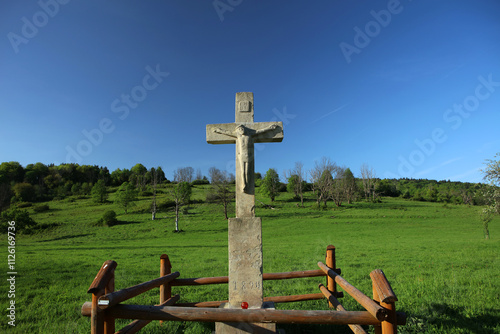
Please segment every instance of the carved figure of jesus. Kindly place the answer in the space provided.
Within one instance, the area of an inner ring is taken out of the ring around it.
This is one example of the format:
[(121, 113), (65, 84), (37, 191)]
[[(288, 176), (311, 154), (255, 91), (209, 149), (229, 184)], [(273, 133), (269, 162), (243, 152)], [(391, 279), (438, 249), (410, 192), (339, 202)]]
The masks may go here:
[(243, 173), (241, 189), (244, 192), (246, 192), (248, 184), (249, 176), (249, 163), (253, 160), (253, 156), (250, 156), (250, 148), (253, 147), (254, 142), (253, 138), (258, 135), (265, 132), (273, 130), (277, 128), (277, 124), (273, 124), (263, 129), (257, 130), (248, 129), (244, 125), (240, 125), (236, 126), (235, 131), (233, 132), (218, 128), (214, 128), (213, 131), (216, 133), (223, 134), (231, 137), (236, 138), (236, 145), (238, 145), (239, 150), (239, 155), (237, 159), (240, 165), (240, 169)]

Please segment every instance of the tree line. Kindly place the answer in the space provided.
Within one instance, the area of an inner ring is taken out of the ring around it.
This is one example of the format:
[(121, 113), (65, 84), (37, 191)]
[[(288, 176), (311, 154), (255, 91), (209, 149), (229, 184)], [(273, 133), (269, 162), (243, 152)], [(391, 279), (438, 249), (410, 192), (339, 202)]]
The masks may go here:
[[(377, 178), (374, 170), (366, 164), (362, 165), (359, 172), (360, 177), (356, 178), (350, 168), (340, 166), (325, 157), (315, 162), (315, 166), (309, 171), (305, 170), (302, 163), (296, 162), (294, 168), (283, 172), (283, 177), (285, 182), (281, 182), (277, 169), (269, 169), (263, 178), (260, 173), (256, 173), (256, 186), (260, 188), (261, 193), (273, 201), (283, 191), (292, 192), (302, 207), (304, 202), (304, 192), (313, 191), (317, 206), (327, 206), (328, 201), (339, 207), (344, 202), (351, 203), (360, 199), (378, 201), (382, 196), (401, 197), (414, 200), (449, 203), (483, 205), (487, 202), (484, 196), (487, 185), (478, 183), (469, 183), (420, 179), (383, 179)], [(92, 196), (92, 189), (98, 184), (94, 194), (99, 193), (98, 189), (104, 187), (120, 187), (126, 182), (142, 195), (154, 195), (157, 184), (170, 183), (161, 167), (147, 169), (144, 165), (139, 163), (128, 169), (117, 169), (110, 173), (107, 167), (75, 164), (47, 165), (40, 163), (30, 164), (24, 167), (17, 162), (2, 162), (0, 166), (0, 211), (12, 203), (23, 202), (38, 202), (64, 198), (73, 195)], [(204, 184), (215, 183), (215, 190), (210, 193), (209, 201), (222, 196), (218, 192), (227, 193), (227, 187), (222, 185), (234, 183), (234, 175), (213, 167), (209, 169), (209, 178), (203, 176), (200, 169), (195, 170), (192, 166), (175, 169), (173, 183), (185, 182), (191, 184)]]
[[(125, 182), (131, 184), (140, 192), (150, 192), (152, 183), (170, 183), (161, 167), (147, 169), (144, 165), (139, 163), (128, 169), (117, 169), (110, 173), (107, 167), (93, 165), (62, 164), (57, 166), (53, 164), (47, 165), (42, 163), (28, 164), (25, 168), (19, 162), (2, 162), (0, 166), (0, 211), (12, 203), (23, 202), (39, 202), (60, 199), (73, 195), (90, 195), (94, 186), (100, 181), (100, 186), (120, 186)], [(195, 171), (191, 166), (177, 169), (174, 173), (174, 182), (191, 182), (196, 181), (200, 183), (208, 183), (208, 179), (202, 176), (200, 170)]]
[(305, 192), (310, 191), (314, 194), (317, 208), (326, 207), (330, 201), (336, 206), (340, 206), (344, 203), (350, 204), (356, 201), (363, 200), (375, 202), (379, 202), (382, 197), (401, 197), (412, 200), (457, 204), (486, 205), (488, 201), (486, 194), (490, 186), (486, 184), (477, 183), (455, 182), (444, 180), (440, 181), (424, 179), (378, 179), (374, 170), (366, 164), (362, 165), (359, 172), (360, 177), (356, 178), (350, 168), (337, 165), (338, 164), (325, 157), (315, 163), (314, 167), (310, 171), (305, 171), (302, 163), (296, 162), (294, 168), (283, 173), (286, 184), (281, 184), (278, 172), (274, 169), (269, 169), (261, 183), (257, 182), (261, 187), (261, 194), (268, 196), (273, 201), (281, 192), (286, 191), (293, 193), (295, 198), (300, 201), (300, 205), (303, 206)]
[[(209, 177), (202, 175), (201, 170), (190, 167), (178, 168), (173, 172), (173, 181), (167, 179), (161, 167), (147, 168), (139, 163), (128, 169), (117, 169), (110, 173), (107, 167), (75, 164), (47, 165), (40, 163), (30, 164), (24, 167), (17, 162), (2, 162), (0, 166), (0, 212), (13, 204), (17, 207), (22, 207), (23, 203), (40, 202), (61, 199), (70, 196), (91, 197), (96, 203), (105, 203), (108, 199), (109, 187), (117, 187), (114, 198), (115, 203), (127, 213), (139, 196), (152, 196), (151, 211), (153, 221), (160, 206), (156, 201), (157, 187), (172, 183), (168, 190), (171, 206), (175, 208), (176, 230), (180, 230), (178, 226), (180, 208), (190, 202), (192, 185), (211, 184), (206, 198), (207, 202), (219, 203), (223, 208), (224, 215), (227, 220), (229, 205), (234, 199), (234, 175), (213, 167), (208, 170)], [(292, 193), (299, 206), (303, 207), (306, 193), (311, 194), (317, 208), (326, 208), (330, 202), (337, 206), (361, 200), (379, 202), (383, 196), (400, 197), (412, 200), (475, 205), (491, 205), (491, 198), (498, 194), (498, 185), (493, 184), (469, 183), (420, 179), (378, 179), (374, 170), (366, 164), (362, 165), (359, 172), (360, 177), (356, 178), (350, 168), (338, 165), (324, 156), (308, 171), (301, 162), (296, 162), (292, 169), (283, 171), (283, 183), (277, 170), (270, 168), (263, 177), (259, 172), (255, 174), (256, 190), (273, 202), (283, 192)], [(487, 181), (495, 180), (494, 166), (497, 161), (491, 160), (485, 173)], [(488, 222), (491, 218), (491, 213), (498, 211), (498, 205), (484, 213), (483, 221)], [(311, 195), (306, 199), (311, 201)]]

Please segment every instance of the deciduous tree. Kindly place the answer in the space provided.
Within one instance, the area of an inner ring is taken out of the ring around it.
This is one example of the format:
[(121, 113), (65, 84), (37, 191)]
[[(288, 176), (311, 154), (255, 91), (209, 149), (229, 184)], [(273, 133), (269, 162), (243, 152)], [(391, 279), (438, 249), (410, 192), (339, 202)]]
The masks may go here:
[(115, 203), (122, 207), (127, 215), (128, 209), (135, 204), (133, 203), (137, 198), (137, 192), (134, 186), (128, 182), (124, 182), (118, 189), (115, 194)]
[(180, 208), (184, 205), (189, 203), (191, 195), (191, 185), (187, 182), (179, 182), (171, 187), (170, 190), (171, 197), (175, 204), (175, 216), (176, 214), (175, 223), (175, 231), (179, 233), (179, 214)]
[(303, 169), (303, 164), (300, 162), (296, 162), (295, 167), (291, 170), (285, 173), (285, 177), (288, 181), (287, 188), (288, 192), (294, 193), (295, 197), (300, 199), (302, 208), (303, 206), (303, 199), (304, 201), (303, 193), (305, 189), (306, 185), (305, 177), (306, 178), (305, 172)]
[(92, 188), (91, 193), (92, 198), (94, 202), (99, 203), (104, 203), (107, 199), (108, 196), (106, 186), (104, 181), (102, 180), (98, 180), (94, 185)]
[(25, 181), (35, 186), (37, 185), (39, 186), (43, 186), (43, 181), (44, 177), (48, 175), (48, 167), (42, 163), (39, 162), (35, 164), (29, 164), (26, 166), (25, 173)]
[(207, 200), (212, 200), (222, 205), (224, 209), (224, 215), (227, 220), (228, 218), (228, 209), (229, 205), (235, 196), (234, 192), (232, 191), (231, 180), (231, 175), (212, 166), (209, 170), (209, 175), (211, 182), (211, 189), (207, 196)]
[(499, 159), (495, 160), (490, 159), (485, 161), (486, 168), (482, 171), (484, 175), (484, 179), (491, 185), (485, 190), (485, 196), (487, 200), (488, 205), (483, 211), (481, 217), (483, 224), (486, 239), (489, 239), (489, 223), (492, 219), (492, 216), (496, 214), (500, 214), (500, 157), (500, 153), (497, 153), (495, 157)]
[[(345, 172), (345, 168), (343, 167), (336, 166), (331, 174), (333, 179), (331, 188), (328, 194), (330, 199), (334, 202), (337, 207), (341, 207), (342, 203), (346, 198), (346, 191), (345, 193), (346, 185)], [(326, 202), (325, 205), (326, 208)]]
[(131, 168), (131, 175), (129, 179), (129, 183), (135, 185), (137, 189), (142, 192), (143, 191), (145, 191), (147, 182), (147, 176), (146, 174), (148, 173), (147, 168), (143, 165), (139, 163), (138, 163)]
[(31, 202), (35, 201), (36, 197), (36, 194), (34, 186), (29, 183), (24, 182), (22, 183), (16, 183), (13, 188), (16, 198), (20, 201)]
[(0, 164), (0, 183), (22, 182), (24, 178), (24, 169), (20, 163), (18, 162), (12, 161), (10, 162), (4, 162)]
[(375, 191), (376, 175), (374, 169), (366, 164), (362, 164), (360, 169), (365, 197), (366, 200), (370, 200), (374, 201), (375, 199)]
[(185, 182), (190, 183), (193, 181), (194, 169), (191, 167), (181, 167), (174, 171), (174, 181), (177, 182)]
[(151, 168), (150, 172), (151, 178), (151, 183), (153, 192), (153, 196), (151, 208), (152, 216), (152, 220), (155, 220), (157, 209), (156, 197), (157, 187), (158, 183), (161, 183), (164, 177), (164, 173), (160, 166), (156, 168)]
[(318, 208), (320, 207), (321, 202), (323, 202), (325, 208), (327, 205), (327, 201), (332, 197), (333, 185), (333, 178), (332, 173), (337, 169), (337, 165), (328, 158), (324, 157), (319, 161), (315, 161), (315, 167), (310, 171), (311, 179), (313, 186), (313, 191), (316, 195), (316, 199)]
[(197, 168), (196, 173), (195, 181), (196, 180), (203, 180), (203, 175), (200, 168)]
[(128, 169), (122, 169), (118, 168), (112, 172), (110, 176), (111, 180), (111, 184), (114, 186), (119, 186), (125, 182), (129, 181), (132, 174), (132, 172)]
[(352, 204), (356, 198), (358, 192), (358, 188), (355, 177), (354, 176), (352, 172), (349, 168), (346, 168), (343, 173), (343, 178), (344, 196), (348, 203), (348, 204)]
[(263, 195), (268, 196), (271, 200), (271, 202), (274, 202), (276, 196), (278, 196), (279, 192), (280, 185), (279, 176), (277, 172), (274, 168), (270, 168), (266, 173), (264, 178), (260, 187), (260, 191)]

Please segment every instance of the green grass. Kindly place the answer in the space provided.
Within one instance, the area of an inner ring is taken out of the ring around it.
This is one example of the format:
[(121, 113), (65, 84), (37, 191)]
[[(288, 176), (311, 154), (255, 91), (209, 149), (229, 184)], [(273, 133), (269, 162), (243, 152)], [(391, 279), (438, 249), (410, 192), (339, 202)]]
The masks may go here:
[[(490, 222), (491, 240), (484, 240), (477, 207), (448, 205), (384, 198), (382, 204), (360, 202), (340, 208), (329, 207), (326, 211), (313, 209), (313, 200), (306, 201), (306, 208), (298, 208), (287, 194), (282, 194), (274, 204), (275, 211), (257, 206), (256, 215), (263, 219), (264, 272), (275, 272), (317, 269), (316, 262), (324, 260), (326, 245), (336, 245), (337, 266), (342, 269), (342, 277), (371, 297), (370, 271), (379, 268), (384, 271), (399, 299), (395, 307), (408, 315), (408, 326), (398, 328), (401, 333), (500, 333), (500, 218)], [(18, 273), (16, 284), (16, 328), (9, 327), (5, 316), (0, 323), (0, 330), (12, 333), (89, 333), (90, 319), (80, 315), (81, 304), (91, 299), (86, 291), (103, 262), (110, 259), (117, 261), (116, 288), (120, 289), (158, 277), (160, 255), (167, 252), (175, 271), (180, 271), (182, 277), (227, 276), (227, 225), (220, 205), (200, 203), (191, 205), (187, 214), (181, 215), (180, 227), (185, 233), (174, 233), (174, 213), (170, 211), (157, 213), (157, 220), (151, 222), (151, 213), (140, 213), (149, 205), (150, 198), (141, 198), (127, 215), (112, 203), (96, 205), (89, 199), (48, 202), (50, 211), (31, 214), (38, 223), (56, 223), (61, 225), (34, 235), (18, 235), (16, 247), (16, 269)], [(265, 296), (320, 292), (317, 287), (324, 277), (278, 281), (265, 281), (264, 287)], [(226, 286), (174, 287), (173, 292), (181, 294), (181, 301), (203, 301), (227, 299)], [(144, 329), (143, 333), (177, 333), (211, 333), (214, 324), (188, 323), (167, 323), (162, 327), (155, 321)], [(289, 333), (331, 333), (333, 327), (278, 325)], [(326, 301), (277, 304), (277, 309), (327, 309)], [(112, 227), (97, 227), (93, 224), (109, 209), (116, 210), (120, 224)], [(129, 301), (138, 304), (154, 304), (158, 302), (158, 288)], [(347, 295), (341, 301), (347, 310), (361, 310), (360, 306)], [(203, 201), (208, 186), (195, 186), (193, 198)], [(5, 291), (0, 298), (0, 307), (6, 310), (8, 299)], [(334, 333), (349, 333), (348, 327), (334, 326)], [(130, 321), (118, 321), (117, 330)], [(166, 195), (161, 195), (159, 200), (166, 200)], [(269, 201), (257, 195), (265, 204)]]

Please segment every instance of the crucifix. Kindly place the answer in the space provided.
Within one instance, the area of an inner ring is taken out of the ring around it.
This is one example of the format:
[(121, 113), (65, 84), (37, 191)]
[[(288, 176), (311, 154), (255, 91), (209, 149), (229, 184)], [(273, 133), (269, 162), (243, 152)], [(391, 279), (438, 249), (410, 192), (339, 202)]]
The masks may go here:
[[(229, 303), (224, 307), (233, 308), (263, 308), (262, 259), (262, 238), (261, 219), (255, 216), (254, 150), (254, 143), (279, 142), (283, 141), (283, 127), (282, 122), (264, 122), (254, 123), (254, 116), (253, 93), (249, 92), (236, 93), (235, 110), (235, 123), (211, 124), (206, 126), (206, 134), (207, 142), (211, 144), (236, 144), (236, 159), (235, 163), (236, 175), (236, 218), (230, 218), (228, 222), (229, 292)], [(258, 333), (265, 328), (267, 333), (276, 329), (274, 324), (228, 324), (216, 323), (216, 333)]]
[(236, 218), (255, 217), (254, 208), (255, 203), (254, 196), (255, 189), (254, 184), (254, 143), (275, 142), (281, 142), (283, 139), (283, 128), (282, 122), (264, 122), (254, 123), (254, 116), (253, 93), (249, 92), (236, 93), (235, 118), (235, 123), (213, 124), (206, 125), (206, 134), (207, 142), (211, 144), (236, 144)]

